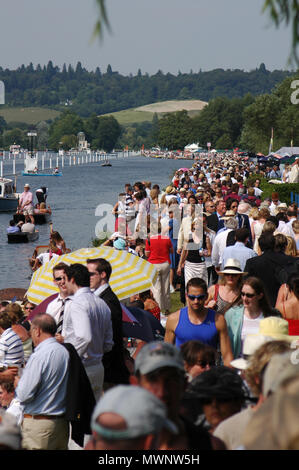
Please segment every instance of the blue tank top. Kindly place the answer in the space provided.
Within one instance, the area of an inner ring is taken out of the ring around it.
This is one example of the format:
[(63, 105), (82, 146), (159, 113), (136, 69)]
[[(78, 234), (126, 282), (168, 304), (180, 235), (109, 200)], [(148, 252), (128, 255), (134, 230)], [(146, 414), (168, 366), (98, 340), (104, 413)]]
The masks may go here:
[(211, 346), (216, 349), (218, 342), (218, 331), (215, 325), (215, 317), (216, 313), (213, 309), (208, 309), (207, 315), (203, 323), (197, 325), (190, 322), (188, 314), (188, 307), (185, 307), (180, 310), (180, 315), (178, 324), (175, 330), (176, 341), (175, 344), (178, 348), (184, 343), (190, 340), (199, 340), (206, 344)]

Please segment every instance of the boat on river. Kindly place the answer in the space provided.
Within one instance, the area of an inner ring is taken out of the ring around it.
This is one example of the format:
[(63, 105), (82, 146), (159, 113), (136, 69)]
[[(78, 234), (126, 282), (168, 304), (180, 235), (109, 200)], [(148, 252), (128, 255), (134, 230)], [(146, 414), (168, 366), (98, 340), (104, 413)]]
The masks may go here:
[(31, 154), (27, 153), (25, 158), (24, 161), (24, 171), (22, 171), (22, 176), (62, 176), (63, 174), (59, 170), (57, 167), (52, 171), (49, 171), (49, 169), (45, 171), (39, 171), (38, 168), (38, 157), (37, 155), (33, 156)]
[(19, 194), (15, 193), (15, 190), (13, 180), (5, 178), (0, 178), (0, 212), (12, 212), (17, 211)]
[[(42, 225), (47, 224), (50, 222), (51, 218), (51, 214), (47, 213), (34, 213), (34, 221), (36, 225)], [(25, 222), (25, 216), (22, 214), (20, 214), (16, 213), (15, 215), (14, 213), (13, 219), (16, 224), (21, 221)]]
[(50, 173), (36, 172), (28, 172), (22, 171), (22, 176), (55, 176), (63, 176), (63, 174), (62, 172), (54, 173), (56, 172)]
[(106, 160), (105, 162), (100, 165), (103, 167), (110, 167), (113, 165), (108, 161), (110, 160)]
[(23, 232), (7, 233), (8, 243), (27, 243), (36, 241), (39, 237), (39, 232), (40, 231), (36, 230), (33, 232)]

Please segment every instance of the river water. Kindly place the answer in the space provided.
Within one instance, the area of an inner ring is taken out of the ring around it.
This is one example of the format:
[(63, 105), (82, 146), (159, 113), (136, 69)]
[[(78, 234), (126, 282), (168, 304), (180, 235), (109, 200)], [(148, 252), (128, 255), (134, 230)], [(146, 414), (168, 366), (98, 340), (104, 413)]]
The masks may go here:
[[(117, 201), (119, 193), (124, 191), (124, 184), (147, 180), (159, 185), (161, 189), (167, 186), (175, 170), (181, 167), (191, 168), (193, 161), (147, 158), (139, 156), (122, 158), (110, 160), (113, 167), (101, 167), (101, 163), (91, 163), (75, 166), (65, 166), (61, 177), (46, 176), (40, 177), (36, 176), (32, 177), (19, 176), (17, 180), (17, 191), (22, 192), (25, 183), (29, 183), (35, 197), (35, 190), (42, 186), (46, 186), (48, 190), (47, 204), (51, 206), (52, 214), (53, 230), (57, 230), (63, 237), (67, 245), (72, 251), (83, 247), (92, 247), (92, 240), (95, 236), (95, 228), (99, 218), (96, 214), (96, 208), (102, 204), (114, 205)], [(28, 261), (32, 254), (36, 245), (47, 245), (49, 241), (50, 225), (38, 225), (39, 239), (33, 243), (19, 244), (8, 244), (6, 231), (13, 214), (0, 213), (0, 258), (1, 262), (0, 277), (0, 289), (11, 287), (28, 288), (32, 274)], [(23, 169), (23, 162), (16, 162), (16, 172), (20, 173)], [(8, 162), (4, 166), (4, 176), (12, 169)]]

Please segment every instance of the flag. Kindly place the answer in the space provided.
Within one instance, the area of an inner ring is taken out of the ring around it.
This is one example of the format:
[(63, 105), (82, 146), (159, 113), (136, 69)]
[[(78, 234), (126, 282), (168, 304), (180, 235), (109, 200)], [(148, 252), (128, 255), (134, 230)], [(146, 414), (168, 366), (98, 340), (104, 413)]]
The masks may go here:
[(273, 148), (273, 128), (272, 126), (271, 132), (271, 136), (269, 148), (269, 154), (272, 152)]

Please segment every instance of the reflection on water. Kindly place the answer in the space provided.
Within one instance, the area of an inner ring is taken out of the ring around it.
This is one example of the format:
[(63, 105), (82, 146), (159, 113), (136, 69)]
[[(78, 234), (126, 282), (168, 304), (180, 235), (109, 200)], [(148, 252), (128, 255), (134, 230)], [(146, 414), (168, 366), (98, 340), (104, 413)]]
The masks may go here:
[[(183, 162), (178, 160), (150, 159), (142, 157), (111, 159), (112, 167), (101, 167), (99, 163), (91, 163), (84, 166), (65, 166), (62, 177), (18, 177), (17, 184), (17, 192), (22, 192), (25, 183), (30, 183), (33, 194), (41, 186), (48, 186), (48, 203), (52, 209), (53, 230), (59, 231), (65, 240), (67, 246), (73, 250), (83, 247), (91, 246), (91, 241), (95, 236), (95, 227), (98, 219), (95, 215), (95, 209), (99, 204), (104, 203), (114, 205), (117, 200), (119, 193), (124, 191), (124, 184), (147, 180), (160, 185), (160, 189), (168, 185), (174, 170), (182, 166), (191, 167), (193, 161)], [(12, 214), (0, 213), (0, 258), (1, 262), (0, 277), (0, 289), (11, 287), (17, 287), (28, 288), (30, 282), (31, 272), (28, 261), (32, 254), (36, 245), (48, 245), (50, 229), (48, 225), (37, 226), (40, 232), (38, 241), (26, 244), (8, 244), (6, 233)], [(18, 162), (16, 168), (18, 173), (23, 169), (23, 165)], [(4, 172), (11, 171), (11, 167), (4, 165)]]

